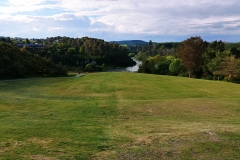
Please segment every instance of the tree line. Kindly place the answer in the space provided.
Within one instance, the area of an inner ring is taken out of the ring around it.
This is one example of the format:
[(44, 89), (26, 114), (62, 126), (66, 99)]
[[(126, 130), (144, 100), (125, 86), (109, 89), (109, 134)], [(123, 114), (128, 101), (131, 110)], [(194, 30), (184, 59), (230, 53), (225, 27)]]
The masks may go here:
[[(103, 40), (89, 37), (75, 38), (56, 36), (58, 37), (48, 37), (45, 39), (29, 39), (2, 37), (0, 39), (0, 77), (13, 77), (40, 76), (59, 76), (66, 75), (68, 70), (92, 70), (96, 71), (111, 67), (123, 67), (135, 65), (135, 62), (130, 57), (137, 53), (136, 58), (143, 61), (138, 72), (145, 73), (180, 76), (185, 76), (210, 79), (226, 79), (230, 81), (239, 78), (240, 43), (227, 43), (220, 41), (207, 42), (202, 40), (201, 37), (191, 37), (181, 42), (152, 43), (151, 39), (147, 45), (120, 45), (114, 42), (107, 42)], [(16, 47), (19, 44), (23, 44), (21, 48)], [(31, 47), (35, 45), (26, 45), (28, 44), (34, 44), (38, 47)], [(128, 53), (133, 52), (132, 55)]]
[(120, 45), (116, 43), (107, 42), (103, 40), (99, 39), (86, 37), (78, 38), (63, 37), (57, 36), (59, 37), (53, 37), (47, 38), (42, 42), (46, 48), (39, 50), (33, 50), (32, 52), (39, 55), (44, 58), (49, 59), (55, 63), (55, 64), (60, 63), (67, 66), (71, 69), (71, 67), (80, 69), (86, 69), (87, 64), (95, 64), (95, 66), (99, 66), (110, 67), (123, 67), (135, 65), (135, 62), (128, 56), (129, 50), (124, 46)]
[[(132, 66), (136, 64), (129, 55), (129, 49), (125, 46), (114, 43), (107, 42), (103, 40), (99, 39), (86, 37), (79, 38), (75, 38), (56, 36), (58, 37), (48, 37), (45, 39), (31, 39), (33, 40), (18, 38), (17, 39), (6, 37), (0, 37), (0, 78), (6, 78), (10, 77), (12, 78), (34, 76), (61, 76), (67, 74), (67, 70), (90, 71), (97, 71), (113, 67), (119, 67)], [(22, 47), (17, 47), (17, 45)]]
[(0, 77), (1, 79), (6, 78), (15, 78), (34, 77), (38, 77), (59, 76), (66, 76), (67, 72), (66, 68), (61, 65), (57, 65), (50, 61), (42, 58), (39, 55), (33, 54), (29, 52), (25, 49), (23, 48), (19, 49), (19, 48), (13, 45), (4, 42), (0, 42)]
[(166, 43), (152, 44), (150, 41), (148, 45), (143, 46), (139, 51), (136, 57), (144, 61), (143, 62), (139, 69), (139, 72), (144, 73), (158, 74), (167, 75), (184, 76), (200, 78), (213, 79), (225, 79), (231, 81), (234, 79), (240, 79), (240, 43), (227, 43), (220, 41), (207, 42), (196, 36), (197, 37), (191, 37), (187, 39), (180, 43)]

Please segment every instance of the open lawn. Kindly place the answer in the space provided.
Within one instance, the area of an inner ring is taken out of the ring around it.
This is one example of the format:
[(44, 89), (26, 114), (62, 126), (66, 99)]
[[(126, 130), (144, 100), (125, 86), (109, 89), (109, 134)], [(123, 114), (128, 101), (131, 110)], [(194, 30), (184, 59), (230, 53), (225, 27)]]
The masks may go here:
[(68, 159), (143, 159), (240, 159), (240, 85), (232, 83), (175, 77), (132, 73), (119, 73), (110, 72), (106, 73), (95, 73), (87, 74), (82, 77), (33, 79), (6, 81), (0, 81), (0, 159), (30, 159), (43, 160)]

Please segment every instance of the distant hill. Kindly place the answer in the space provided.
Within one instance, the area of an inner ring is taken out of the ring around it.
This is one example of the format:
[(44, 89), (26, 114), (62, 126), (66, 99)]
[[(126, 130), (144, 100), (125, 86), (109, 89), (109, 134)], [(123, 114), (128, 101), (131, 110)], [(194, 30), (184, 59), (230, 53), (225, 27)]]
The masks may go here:
[(121, 41), (110, 41), (113, 42), (117, 43), (121, 45), (121, 44), (132, 45), (144, 45), (149, 43), (142, 40), (123, 40)]

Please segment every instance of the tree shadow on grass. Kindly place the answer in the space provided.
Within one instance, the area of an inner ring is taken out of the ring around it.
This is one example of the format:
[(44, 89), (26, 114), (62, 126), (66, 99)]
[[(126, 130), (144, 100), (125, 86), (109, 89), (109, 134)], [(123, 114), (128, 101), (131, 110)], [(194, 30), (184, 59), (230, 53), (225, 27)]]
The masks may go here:
[(232, 83), (239, 84), (240, 84), (240, 80), (236, 80), (232, 81)]

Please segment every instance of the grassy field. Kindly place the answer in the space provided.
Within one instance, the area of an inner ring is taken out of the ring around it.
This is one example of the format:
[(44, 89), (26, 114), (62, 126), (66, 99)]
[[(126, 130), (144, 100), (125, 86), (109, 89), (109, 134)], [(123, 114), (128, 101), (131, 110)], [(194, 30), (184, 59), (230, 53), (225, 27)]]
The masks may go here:
[(0, 81), (0, 159), (28, 159), (43, 160), (68, 159), (140, 159), (240, 159), (240, 84), (176, 77), (152, 75), (133, 73), (108, 73), (95, 73), (87, 74), (82, 77), (33, 79), (6, 81)]

